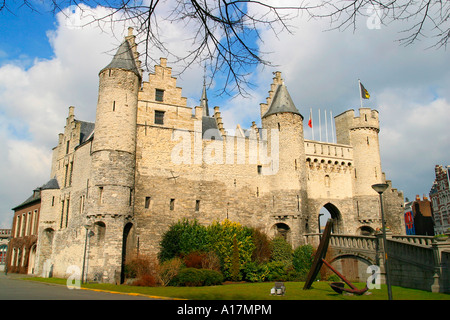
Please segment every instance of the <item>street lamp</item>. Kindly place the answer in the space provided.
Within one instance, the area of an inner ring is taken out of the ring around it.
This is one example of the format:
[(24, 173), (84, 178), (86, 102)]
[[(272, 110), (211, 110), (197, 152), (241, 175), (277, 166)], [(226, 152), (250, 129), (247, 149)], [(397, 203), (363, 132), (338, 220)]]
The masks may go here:
[(84, 226), (86, 230), (85, 244), (84, 249), (83, 262), (82, 266), (81, 283), (84, 284), (85, 276), (85, 266), (86, 258), (87, 244), (90, 231), (90, 230), (92, 226), (91, 224), (86, 224)]
[(375, 184), (371, 187), (379, 194), (380, 200), (382, 227), (383, 244), (385, 271), (386, 282), (388, 290), (388, 294), (389, 300), (392, 300), (392, 292), (389, 277), (389, 266), (387, 252), (387, 246), (386, 233), (385, 222), (383, 206), (382, 195), (384, 191), (388, 188), (388, 184), (383, 183), (379, 184)]

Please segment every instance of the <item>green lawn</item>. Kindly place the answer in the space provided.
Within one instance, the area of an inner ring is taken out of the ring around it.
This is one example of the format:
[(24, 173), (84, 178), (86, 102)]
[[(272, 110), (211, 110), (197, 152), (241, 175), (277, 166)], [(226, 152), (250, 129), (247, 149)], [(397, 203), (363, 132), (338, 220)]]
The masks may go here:
[[(303, 290), (304, 282), (285, 282), (286, 290), (286, 296), (271, 296), (270, 291), (274, 283), (270, 282), (264, 283), (249, 283), (227, 284), (218, 286), (198, 287), (142, 287), (122, 285), (100, 284), (86, 284), (82, 285), (83, 288), (128, 293), (136, 293), (153, 296), (177, 298), (195, 300), (387, 300), (387, 291), (386, 286), (382, 285), (380, 289), (369, 290), (370, 295), (355, 296), (344, 295), (338, 294), (331, 289), (328, 282), (315, 282), (310, 290)], [(450, 300), (450, 295), (393, 286), (392, 291), (394, 300)], [(28, 278), (25, 280), (39, 281), (63, 285), (66, 285), (66, 279), (61, 279)], [(364, 283), (354, 284), (359, 288), (364, 288)]]

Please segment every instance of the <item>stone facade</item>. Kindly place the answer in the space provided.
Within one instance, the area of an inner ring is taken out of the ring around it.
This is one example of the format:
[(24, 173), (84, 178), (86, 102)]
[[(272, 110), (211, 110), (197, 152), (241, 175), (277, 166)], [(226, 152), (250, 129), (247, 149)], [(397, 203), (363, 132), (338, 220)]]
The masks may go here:
[(445, 167), (441, 165), (435, 165), (435, 180), (430, 191), (430, 198), (432, 205), (432, 209), (435, 223), (434, 228), (435, 235), (436, 234), (450, 233), (450, 185), (449, 174), (450, 170), (449, 166)]
[[(99, 93), (95, 125), (75, 119), (73, 106), (69, 110), (65, 130), (53, 152), (51, 178), (58, 182), (59, 187), (43, 190), (36, 272), (64, 277), (69, 266), (79, 266), (85, 278), (120, 283), (123, 263), (127, 257), (138, 252), (144, 254), (158, 253), (161, 236), (171, 224), (183, 218), (195, 219), (204, 224), (228, 219), (259, 228), (271, 236), (282, 234), (295, 247), (305, 242), (304, 234), (317, 232), (319, 210), (325, 206), (331, 213), (334, 220), (334, 232), (353, 234), (371, 232), (381, 227), (378, 194), (370, 188), (372, 184), (386, 181), (381, 168), (378, 137), (379, 127), (378, 111), (362, 108), (358, 116), (351, 110), (335, 117), (338, 143), (326, 143), (304, 139), (302, 116), (293, 103), (279, 72), (275, 73), (266, 103), (260, 105), (262, 127), (258, 128), (254, 122), (249, 129), (224, 130), (219, 107), (215, 107), (210, 117), (205, 91), (200, 106), (189, 107), (164, 58), (145, 82), (142, 78), (134, 38), (130, 32), (111, 63), (99, 73)], [(403, 195), (390, 186), (385, 196), (388, 225), (397, 233), (402, 233)]]

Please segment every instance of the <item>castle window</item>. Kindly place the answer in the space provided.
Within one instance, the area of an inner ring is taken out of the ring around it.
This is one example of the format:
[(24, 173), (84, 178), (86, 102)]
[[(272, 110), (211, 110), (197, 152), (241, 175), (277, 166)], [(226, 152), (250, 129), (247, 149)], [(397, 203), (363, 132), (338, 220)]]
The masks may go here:
[(63, 225), (64, 209), (64, 200), (62, 200), (61, 216), (60, 219), (60, 229), (62, 229)]
[(69, 207), (70, 209), (69, 203), (70, 199), (67, 199), (66, 210), (66, 216), (65, 225), (66, 229), (68, 225), (69, 213)]
[(150, 206), (151, 202), (151, 197), (146, 197), (145, 200), (145, 207), (147, 210)]
[(103, 187), (99, 187), (99, 204), (101, 205), (103, 201)]
[(262, 173), (262, 167), (263, 166), (259, 165), (257, 167), (257, 172), (260, 176)]
[(64, 183), (64, 187), (67, 187), (68, 183), (68, 175), (69, 165), (67, 165), (69, 164), (65, 165), (65, 174)]
[(324, 183), (325, 181), (325, 186), (328, 187), (330, 187), (330, 177), (331, 176), (327, 175), (325, 177)]
[(174, 209), (175, 201), (176, 200), (172, 198), (171, 200), (170, 198), (170, 210), (173, 211)]
[(74, 161), (70, 162), (69, 178), (69, 182), (68, 183), (70, 187), (72, 184), (73, 168), (73, 162)]
[(166, 112), (162, 111), (155, 110), (155, 118), (154, 123), (157, 124), (162, 124), (160, 125), (164, 124), (164, 113)]
[(113, 101), (112, 111), (115, 111), (115, 101)]
[(195, 211), (198, 212), (200, 208), (200, 200), (196, 200), (195, 207)]
[(161, 102), (163, 102), (164, 94), (164, 90), (158, 89), (156, 89), (155, 92), (155, 100)]
[(68, 154), (69, 153), (70, 141), (69, 139), (66, 144), (66, 154)]

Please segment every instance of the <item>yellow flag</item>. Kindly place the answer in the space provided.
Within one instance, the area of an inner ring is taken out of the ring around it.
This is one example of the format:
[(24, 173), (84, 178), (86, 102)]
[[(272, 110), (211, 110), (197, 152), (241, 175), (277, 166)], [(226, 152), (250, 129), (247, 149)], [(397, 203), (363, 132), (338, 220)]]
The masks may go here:
[(362, 97), (364, 99), (368, 99), (370, 98), (370, 94), (369, 93), (362, 84), (360, 81), (361, 98)]

